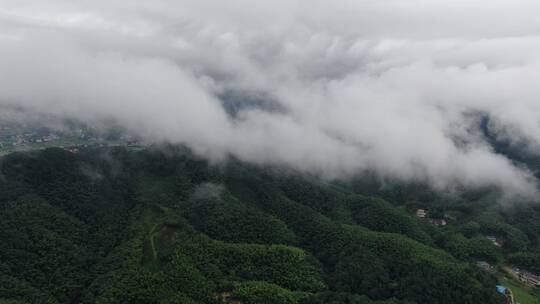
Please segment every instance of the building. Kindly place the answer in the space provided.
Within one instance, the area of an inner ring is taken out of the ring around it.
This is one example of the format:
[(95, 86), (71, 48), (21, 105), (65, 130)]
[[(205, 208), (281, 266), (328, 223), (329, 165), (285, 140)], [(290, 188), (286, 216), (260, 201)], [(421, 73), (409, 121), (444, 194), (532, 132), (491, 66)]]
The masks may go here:
[(495, 246), (500, 247), (501, 247), (501, 243), (499, 239), (497, 239), (497, 237), (492, 235), (489, 235), (485, 237), (492, 242)]
[(429, 222), (435, 226), (442, 227), (447, 225), (447, 221), (444, 219), (430, 219)]
[(514, 304), (514, 299), (511, 290), (501, 285), (496, 285), (496, 288), (497, 292), (505, 296), (505, 304)]
[(419, 218), (426, 218), (427, 216), (427, 211), (424, 209), (418, 209), (416, 212), (416, 216)]
[(478, 261), (477, 263), (476, 261), (476, 266), (483, 270), (491, 273), (495, 272), (495, 270), (494, 266), (493, 266), (487, 262), (483, 261)]
[(540, 276), (534, 274), (524, 270), (521, 270), (518, 275), (520, 281), (530, 286), (536, 287), (540, 287)]

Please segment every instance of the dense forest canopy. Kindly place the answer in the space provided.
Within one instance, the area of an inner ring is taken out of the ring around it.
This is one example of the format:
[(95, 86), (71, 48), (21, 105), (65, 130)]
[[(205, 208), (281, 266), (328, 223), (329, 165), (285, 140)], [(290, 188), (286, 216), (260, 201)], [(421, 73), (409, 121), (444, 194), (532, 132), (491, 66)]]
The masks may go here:
[[(531, 204), (503, 207), (496, 203), (496, 195), (490, 189), (464, 193), (460, 196), (439, 194), (419, 185), (398, 185), (382, 188), (368, 180), (330, 183), (278, 168), (261, 168), (234, 160), (213, 166), (182, 148), (161, 147), (142, 150), (123, 148), (82, 149), (77, 153), (55, 148), (40, 151), (9, 154), (1, 159), (0, 184), (0, 303), (253, 303), (320, 304), (324, 303), (389, 304), (504, 303), (496, 291), (497, 277), (474, 266), (477, 261), (499, 264), (509, 263), (540, 272), (540, 207)], [(448, 225), (441, 227), (414, 216), (418, 208), (429, 210), (431, 217), (448, 220)], [(486, 235), (495, 235), (505, 242), (499, 247), (492, 244)]]

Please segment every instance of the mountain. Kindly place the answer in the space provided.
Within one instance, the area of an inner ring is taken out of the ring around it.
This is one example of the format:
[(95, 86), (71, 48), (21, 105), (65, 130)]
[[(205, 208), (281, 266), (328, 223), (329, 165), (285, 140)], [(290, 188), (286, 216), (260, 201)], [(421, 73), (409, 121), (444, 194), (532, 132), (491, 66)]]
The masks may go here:
[[(508, 209), (495, 203), (496, 193), (489, 190), (464, 192), (461, 196), (442, 195), (419, 185), (396, 185), (384, 189), (374, 182), (329, 182), (280, 168), (253, 166), (233, 159), (215, 166), (183, 149), (169, 146), (142, 150), (123, 148), (86, 148), (76, 153), (57, 148), (40, 151), (8, 154), (1, 159), (0, 184), (0, 303), (296, 303), (300, 304), (331, 303), (402, 304), (503, 303), (504, 299), (494, 290), (499, 277), (474, 266), (480, 260), (502, 266), (509, 261), (537, 270), (540, 223), (540, 209), (534, 205), (522, 205)], [(485, 236), (493, 234), (504, 240), (502, 247), (495, 246)], [(428, 210), (429, 217), (421, 219), (414, 214), (420, 207)], [(436, 225), (435, 219), (449, 221), (447, 226)]]

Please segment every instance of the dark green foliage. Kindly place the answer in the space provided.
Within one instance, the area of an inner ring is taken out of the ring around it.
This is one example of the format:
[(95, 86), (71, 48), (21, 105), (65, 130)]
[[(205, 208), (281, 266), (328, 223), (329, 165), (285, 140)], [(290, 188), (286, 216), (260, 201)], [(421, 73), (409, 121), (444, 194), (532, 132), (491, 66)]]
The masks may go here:
[(286, 289), (280, 287), (276, 285), (264, 282), (248, 282), (239, 284), (233, 289), (232, 296), (235, 298), (246, 304), (296, 304), (305, 295), (301, 293), (294, 293)]
[[(490, 288), (482, 288), (473, 278), (468, 275), (468, 268), (455, 262), (452, 258), (440, 251), (434, 250), (397, 234), (387, 234), (377, 233), (355, 227), (343, 227), (320, 215), (311, 209), (284, 198), (275, 197), (265, 205), (272, 210), (289, 225), (300, 239), (300, 243), (314, 253), (317, 258), (333, 272), (338, 262), (347, 257), (342, 255), (349, 248), (357, 248), (351, 252), (363, 250), (373, 253), (373, 258), (367, 265), (362, 259), (358, 260), (351, 258), (351, 265), (357, 263), (365, 267), (375, 267), (373, 276), (366, 278), (367, 282), (360, 286), (375, 287), (377, 296), (402, 298), (423, 303), (435, 302), (440, 303), (454, 303), (458, 301), (465, 303), (495, 303), (496, 299), (495, 295)], [(350, 282), (355, 282), (346, 275), (341, 276), (338, 272), (331, 283), (332, 287), (347, 288), (347, 281), (341, 281), (343, 277)], [(413, 288), (437, 290), (432, 294), (417, 292), (412, 292)], [(383, 291), (377, 291), (377, 287), (382, 285), (381, 282), (387, 282)], [(463, 292), (469, 295), (463, 302)], [(378, 269), (378, 265), (384, 265), (384, 269)], [(348, 286), (350, 290), (356, 286)]]
[[(235, 281), (246, 280), (265, 281), (279, 285), (292, 290), (317, 291), (324, 289), (326, 285), (321, 281), (320, 274), (313, 264), (309, 255), (297, 248), (280, 245), (267, 246), (250, 244), (233, 244), (210, 240), (204, 236), (185, 236), (179, 239), (179, 243), (177, 257), (184, 256), (191, 258), (194, 264), (198, 266), (205, 275), (214, 279), (227, 279)], [(212, 262), (208, 266), (208, 261)]]
[(365, 296), (341, 292), (324, 292), (317, 294), (313, 295), (305, 299), (300, 300), (300, 304), (397, 304), (401, 303), (405, 304), (408, 302), (402, 302), (395, 300), (376, 301), (372, 300)]
[[(402, 208), (383, 200), (354, 193), (357, 187), (339, 186), (269, 168), (262, 169), (231, 160), (225, 167), (213, 167), (184, 149), (170, 146), (142, 151), (131, 151), (122, 148), (81, 150), (77, 155), (58, 149), (50, 149), (39, 152), (10, 154), (2, 159), (0, 173), (0, 303), (155, 303), (214, 304), (221, 295), (227, 294), (246, 303), (317, 303), (394, 304), (499, 303), (492, 278), (480, 275), (467, 264), (459, 261), (479, 258), (498, 261), (501, 254), (481, 235), (490, 232), (517, 239), (505, 243), (506, 251), (529, 247), (527, 237), (518, 226), (517, 217), (499, 217), (494, 221), (473, 218), (478, 224), (465, 225), (462, 230), (439, 230), (422, 223)], [(431, 199), (440, 197), (411, 185), (384, 197)], [(521, 253), (511, 258), (531, 266), (536, 260)], [(435, 243), (452, 253), (457, 259), (436, 247)], [(460, 200), (458, 210), (465, 210), (466, 204)], [(448, 203), (439, 214), (451, 207)]]
[(461, 233), (465, 236), (470, 238), (479, 234), (481, 230), (481, 226), (477, 222), (471, 221), (462, 226), (460, 229)]
[(0, 303), (37, 303), (41, 304), (50, 303), (57, 303), (53, 295), (34, 287), (31, 284), (24, 280), (1, 273), (0, 274)]
[(213, 238), (229, 242), (244, 243), (279, 244), (290, 244), (294, 242), (294, 235), (283, 222), (272, 216), (239, 201), (229, 195), (224, 194), (224, 197), (197, 199), (192, 201), (186, 212), (186, 216), (195, 227), (209, 236)]
[(150, 271), (143, 269), (132, 271), (128, 271), (115, 275), (113, 281), (108, 285), (97, 299), (95, 303), (133, 303), (137, 304), (166, 303), (184, 304), (207, 303), (211, 302), (210, 295), (212, 290), (205, 280), (201, 277), (191, 265), (182, 265), (174, 264), (169, 272), (174, 273), (173, 277), (163, 272)]
[[(13, 282), (19, 280), (25, 284), (17, 288), (33, 290), (33, 286), (39, 287), (42, 293), (53, 295), (61, 301), (66, 301), (70, 294), (76, 289), (82, 287), (85, 279), (86, 262), (89, 258), (89, 253), (84, 240), (88, 236), (83, 223), (67, 215), (62, 211), (35, 197), (28, 196), (19, 198), (16, 202), (3, 203), (0, 207), (0, 248), (0, 268), (2, 272), (13, 277)], [(5, 295), (0, 290), (0, 298)]]
[(4, 299), (0, 299), (0, 304), (30, 304), (30, 302), (20, 301), (21, 300)]
[(339, 291), (346, 292), (352, 294), (366, 294), (375, 298), (383, 298), (389, 295), (388, 289), (393, 282), (391, 280), (389, 270), (380, 258), (377, 257), (373, 252), (360, 248), (351, 247), (351, 248), (343, 252), (335, 268), (335, 289)]
[(535, 273), (540, 273), (540, 252), (520, 252), (510, 255), (509, 262), (515, 265), (528, 270)]
[(483, 216), (480, 220), (480, 224), (484, 233), (488, 234), (492, 234), (496, 236), (501, 238), (503, 243), (503, 248), (510, 252), (521, 251), (525, 250), (529, 244), (529, 240), (526, 235), (520, 230), (511, 225), (508, 224), (497, 218), (487, 216)]
[(531, 204), (519, 204), (505, 210), (505, 215), (507, 222), (518, 228), (525, 233), (534, 246), (540, 246), (540, 207), (536, 202)]
[(290, 199), (307, 206), (327, 216), (337, 220), (347, 220), (347, 218), (343, 216), (346, 201), (348, 193), (343, 191), (342, 189), (318, 182), (314, 181), (310, 182), (306, 182), (305, 178), (297, 176), (285, 177), (284, 178), (275, 180), (275, 184)]
[[(497, 298), (489, 288), (481, 288), (477, 281), (470, 275), (471, 269), (453, 260), (444, 252), (431, 249), (399, 235), (391, 234), (387, 235), (370, 232), (364, 232), (363, 243), (367, 244), (367, 248), (372, 248), (382, 260), (386, 266), (393, 282), (390, 286), (395, 285), (396, 290), (392, 295), (398, 298), (402, 298), (420, 303), (477, 303), (481, 302), (488, 303), (496, 303)], [(352, 231), (358, 231), (358, 228), (351, 227)], [(462, 293), (465, 292), (467, 296)]]
[(424, 243), (432, 243), (429, 235), (422, 230), (419, 222), (414, 218), (402, 210), (398, 209), (381, 199), (366, 197), (356, 195), (349, 198), (348, 203), (352, 212), (352, 216), (356, 223), (376, 231), (398, 233), (403, 234), (411, 238)]
[(499, 248), (494, 245), (491, 241), (484, 237), (480, 236), (469, 239), (460, 234), (456, 234), (449, 237), (444, 247), (448, 251), (456, 258), (464, 260), (470, 259), (487, 261), (492, 263), (496, 263), (500, 260), (502, 256)]

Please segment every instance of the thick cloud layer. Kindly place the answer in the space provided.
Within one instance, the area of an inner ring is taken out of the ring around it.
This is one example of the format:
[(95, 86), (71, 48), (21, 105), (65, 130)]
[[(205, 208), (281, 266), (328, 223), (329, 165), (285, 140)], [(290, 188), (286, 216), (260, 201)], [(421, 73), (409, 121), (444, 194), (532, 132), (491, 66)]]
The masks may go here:
[(531, 154), (540, 152), (540, 21), (540, 2), (533, 0), (349, 0), (337, 1), (309, 0), (212, 0), (79, 0), (0, 0), (0, 106), (18, 106), (40, 113), (71, 116), (89, 122), (111, 118), (149, 141), (167, 141), (186, 144), (200, 154), (218, 160), (230, 154), (250, 162), (291, 166), (297, 169), (330, 177), (347, 176), (369, 170), (384, 176), (428, 181), (436, 187), (497, 185), (510, 193), (532, 196), (538, 194), (532, 174), (491, 149), (479, 127), (481, 119), (488, 117), (490, 132), (501, 139), (525, 146)]

